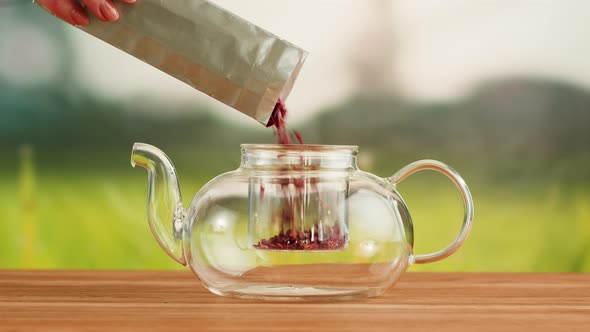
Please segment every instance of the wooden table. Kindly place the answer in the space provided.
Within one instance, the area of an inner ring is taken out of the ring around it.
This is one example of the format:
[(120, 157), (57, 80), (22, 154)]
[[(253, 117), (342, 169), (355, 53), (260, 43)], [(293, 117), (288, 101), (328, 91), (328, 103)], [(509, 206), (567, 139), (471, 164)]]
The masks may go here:
[(524, 331), (590, 331), (590, 274), (475, 274), (453, 273), (407, 273), (398, 284), (381, 297), (344, 302), (326, 303), (297, 303), (255, 302), (220, 297), (207, 292), (190, 272), (98, 272), (0, 271), (0, 330), (21, 331), (134, 331), (331, 331)]

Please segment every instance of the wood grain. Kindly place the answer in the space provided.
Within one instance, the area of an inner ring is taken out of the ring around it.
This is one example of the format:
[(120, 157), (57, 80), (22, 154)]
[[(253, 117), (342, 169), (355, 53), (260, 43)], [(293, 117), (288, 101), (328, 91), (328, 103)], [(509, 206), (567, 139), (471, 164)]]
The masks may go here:
[(590, 331), (590, 274), (500, 274), (406, 273), (398, 284), (380, 297), (343, 302), (319, 303), (253, 302), (216, 296), (204, 289), (190, 272), (0, 271), (0, 330), (13, 331), (271, 331), (521, 331)]

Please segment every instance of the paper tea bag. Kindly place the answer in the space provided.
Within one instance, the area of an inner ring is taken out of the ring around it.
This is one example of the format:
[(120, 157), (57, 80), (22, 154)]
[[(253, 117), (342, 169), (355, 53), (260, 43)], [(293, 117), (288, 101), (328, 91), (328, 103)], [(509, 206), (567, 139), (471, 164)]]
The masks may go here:
[(120, 19), (115, 22), (104, 22), (92, 17), (89, 26), (79, 28), (180, 80), (266, 125), (278, 100), (285, 100), (290, 92), (307, 55), (304, 50), (221, 8), (217, 5), (205, 0), (138, 0), (134, 5), (118, 3), (121, 12)]

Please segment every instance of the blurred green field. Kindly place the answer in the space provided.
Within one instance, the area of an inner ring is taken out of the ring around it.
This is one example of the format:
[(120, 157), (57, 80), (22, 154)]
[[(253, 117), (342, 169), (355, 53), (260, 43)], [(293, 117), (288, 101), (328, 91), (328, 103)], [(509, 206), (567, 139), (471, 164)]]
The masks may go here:
[[(146, 171), (131, 168), (129, 161), (131, 145), (137, 141), (153, 144), (168, 152), (179, 172), (185, 203), (212, 177), (238, 167), (240, 143), (272, 143), (271, 130), (255, 124), (241, 125), (225, 118), (232, 111), (191, 99), (176, 98), (156, 83), (159, 93), (140, 92), (123, 95), (102, 92), (101, 85), (111, 83), (88, 77), (88, 59), (67, 27), (32, 5), (5, 11), (0, 30), (13, 53), (1, 53), (8, 62), (0, 71), (0, 269), (17, 268), (48, 269), (171, 269), (182, 268), (166, 256), (151, 236), (145, 215)], [(348, 60), (342, 69), (351, 71), (343, 82), (352, 86), (348, 96), (333, 100), (331, 96), (296, 127), (308, 143), (360, 145), (359, 163), (362, 169), (385, 177), (418, 158), (440, 159), (458, 170), (469, 184), (475, 201), (475, 222), (470, 238), (457, 253), (442, 262), (410, 268), (415, 271), (519, 271), (590, 272), (590, 89), (577, 78), (587, 62), (559, 56), (566, 48), (554, 48), (539, 55), (563, 61), (562, 65), (547, 66), (544, 59), (541, 71), (503, 71), (484, 62), (480, 64), (489, 75), (472, 84), (466, 75), (464, 90), (451, 99), (431, 100), (408, 96), (397, 72), (371, 69), (381, 66), (379, 58), (368, 67)], [(415, 227), (415, 252), (422, 253), (438, 250), (451, 241), (461, 226), (461, 199), (448, 180), (437, 174), (419, 174), (398, 186), (412, 213)], [(577, 66), (576, 75), (550, 75), (548, 69), (563, 69), (566, 64)], [(40, 64), (51, 66), (54, 61), (53, 74), (34, 80)], [(353, 52), (334, 48), (345, 59), (356, 59), (357, 44), (351, 43)], [(526, 55), (516, 51), (516, 58), (502, 57), (502, 61), (521, 63)], [(33, 148), (33, 157), (18, 152), (26, 143)], [(43, 62), (21, 54), (42, 55)], [(47, 40), (53, 48), (29, 40)], [(470, 33), (465, 45), (473, 45), (474, 35)], [(387, 65), (399, 66), (397, 55)], [(392, 87), (378, 87), (392, 78)], [(323, 77), (332, 85), (330, 70)], [(495, 43), (490, 43), (490, 52), (496, 54)], [(469, 56), (473, 65), (480, 60)], [(27, 33), (11, 33), (13, 28)], [(302, 98), (318, 98), (312, 94)]]
[[(146, 221), (145, 204), (147, 178), (143, 169), (132, 169), (127, 162), (113, 169), (96, 170), (44, 168), (41, 173), (33, 163), (25, 159), (20, 166), (0, 173), (0, 230), (0, 268), (71, 269), (172, 269), (181, 268), (164, 254), (153, 239)], [(463, 248), (453, 256), (439, 263), (411, 267), (415, 271), (590, 271), (590, 194), (583, 187), (577, 188), (556, 183), (539, 183), (538, 187), (528, 187), (523, 185), (495, 186), (468, 179), (476, 204), (475, 223), (470, 237)], [(460, 199), (450, 183), (440, 175), (421, 173), (399, 185), (399, 189), (408, 204), (414, 220), (416, 238), (415, 251), (421, 253), (439, 249), (453, 239), (460, 226), (462, 211)], [(200, 163), (196, 160), (180, 161), (179, 170), (185, 205), (210, 177), (225, 170), (218, 170), (217, 166)]]

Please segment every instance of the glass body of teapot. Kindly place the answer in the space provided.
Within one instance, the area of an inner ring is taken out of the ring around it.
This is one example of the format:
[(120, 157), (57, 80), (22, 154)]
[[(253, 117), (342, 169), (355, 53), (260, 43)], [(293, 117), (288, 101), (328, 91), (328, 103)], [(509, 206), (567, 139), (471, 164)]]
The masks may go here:
[[(464, 180), (452, 169), (439, 161), (425, 160), (408, 165), (390, 178), (381, 178), (358, 169), (356, 163), (358, 148), (353, 146), (287, 145), (242, 145), (242, 162), (238, 169), (214, 178), (199, 191), (187, 209), (183, 207), (175, 170), (167, 156), (155, 147), (139, 143), (133, 147), (132, 164), (147, 168), (149, 177), (148, 204), (148, 220), (155, 237), (164, 250), (178, 262), (191, 268), (207, 288), (215, 294), (246, 298), (287, 300), (340, 299), (378, 295), (394, 284), (410, 264), (436, 261), (446, 257), (459, 248), (469, 233), (473, 219), (473, 201)], [(414, 236), (412, 222), (407, 206), (395, 186), (414, 172), (428, 169), (441, 172), (453, 181), (461, 193), (465, 206), (463, 226), (457, 238), (447, 247), (433, 254), (417, 255), (413, 253)]]

